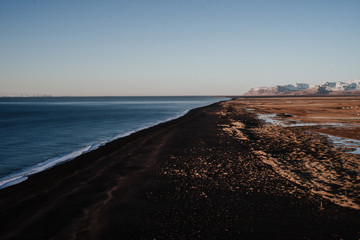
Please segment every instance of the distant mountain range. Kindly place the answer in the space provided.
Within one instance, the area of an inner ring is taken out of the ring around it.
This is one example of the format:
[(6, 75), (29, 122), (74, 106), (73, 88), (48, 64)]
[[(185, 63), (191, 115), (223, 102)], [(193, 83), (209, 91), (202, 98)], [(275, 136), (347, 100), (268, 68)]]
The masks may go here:
[(300, 83), (284, 85), (279, 85), (271, 87), (263, 87), (253, 88), (244, 95), (247, 96), (259, 96), (264, 95), (262, 96), (269, 95), (267, 96), (276, 95), (360, 95), (360, 79), (350, 81), (346, 82), (327, 82), (323, 84), (318, 85), (314, 85), (305, 83)]

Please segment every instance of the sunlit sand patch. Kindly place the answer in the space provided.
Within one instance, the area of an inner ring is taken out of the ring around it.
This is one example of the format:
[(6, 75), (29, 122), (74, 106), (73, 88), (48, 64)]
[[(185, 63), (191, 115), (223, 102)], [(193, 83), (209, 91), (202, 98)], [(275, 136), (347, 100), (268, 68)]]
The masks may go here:
[[(271, 166), (276, 173), (285, 178), (293, 182), (309, 189), (309, 191), (342, 206), (360, 210), (360, 160), (356, 156), (342, 152), (334, 146), (329, 145), (329, 138), (305, 130), (311, 127), (324, 126), (324, 128), (333, 127), (338, 127), (346, 124), (337, 122), (333, 123), (326, 123), (323, 119), (319, 122), (300, 122), (301, 116), (297, 117), (293, 114), (288, 114), (284, 117), (284, 113), (264, 111), (259, 111), (259, 106), (253, 104), (249, 106), (243, 102), (239, 103), (238, 101), (229, 102), (224, 105), (224, 111), (222, 116), (226, 116), (230, 123), (219, 126), (230, 136), (238, 140), (244, 137), (243, 132), (251, 132), (257, 138), (251, 141), (253, 154), (265, 163)], [(244, 123), (239, 121), (236, 115), (242, 115), (247, 114), (255, 114), (266, 123), (260, 127), (250, 128), (246, 128)], [(326, 105), (318, 104), (317, 107), (323, 107)], [(298, 107), (303, 107), (300, 103)]]
[[(247, 141), (248, 139), (248, 137), (243, 133), (242, 129), (245, 129), (245, 124), (239, 121), (233, 119), (229, 116), (229, 112), (226, 110), (219, 113), (222, 116), (227, 116), (230, 121), (230, 124), (221, 124), (219, 125), (225, 133), (239, 140), (242, 140)], [(224, 103), (225, 108), (223, 109), (229, 109), (225, 106), (228, 106), (228, 103)]]
[[(261, 141), (258, 145), (258, 149), (252, 152), (265, 163), (271, 166), (277, 173), (285, 178), (305, 187), (309, 188), (312, 193), (319, 195), (341, 206), (348, 207), (356, 209), (360, 209), (360, 201), (359, 197), (360, 191), (360, 176), (356, 173), (350, 176), (349, 172), (355, 169), (360, 169), (360, 163), (359, 159), (351, 155), (338, 152), (334, 149), (326, 149), (326, 143), (320, 140), (316, 141), (316, 136), (297, 135), (289, 129), (281, 129), (277, 126), (275, 127), (267, 126), (263, 128), (254, 129), (254, 133), (267, 140)], [(291, 147), (286, 151), (277, 156), (267, 153), (272, 150), (260, 147), (275, 139), (286, 147), (288, 143), (294, 142), (299, 144), (302, 148)], [(307, 142), (312, 141), (317, 142), (315, 146), (310, 144), (310, 151), (312, 146), (315, 156), (307, 149)]]
[(233, 137), (239, 140), (242, 140), (247, 141), (248, 139), (246, 135), (240, 130), (244, 128), (240, 126), (244, 125), (241, 123), (235, 123), (237, 124), (232, 126), (228, 125), (222, 125), (222, 128), (224, 132)]

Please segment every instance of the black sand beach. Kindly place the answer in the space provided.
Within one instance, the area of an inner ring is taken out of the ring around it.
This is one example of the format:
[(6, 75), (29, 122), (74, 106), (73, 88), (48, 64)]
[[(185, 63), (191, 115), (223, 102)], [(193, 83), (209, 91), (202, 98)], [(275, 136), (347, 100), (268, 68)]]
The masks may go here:
[[(23, 183), (0, 190), (0, 239), (223, 239), (358, 239), (360, 235), (360, 211), (351, 207), (343, 207), (313, 192), (312, 186), (291, 181), (283, 174), (279, 174), (264, 158), (260, 151), (271, 153), (273, 158), (284, 159), (295, 151), (308, 152), (310, 157), (319, 158), (314, 152), (323, 152), (324, 143), (320, 141), (316, 146), (298, 145), (292, 142), (273, 141), (269, 138), (262, 140), (254, 129), (261, 128), (262, 124), (252, 113), (242, 109), (241, 103), (228, 102), (216, 104), (193, 110), (181, 118), (164, 123), (110, 143), (94, 151), (81, 156), (76, 159), (30, 177)], [(293, 131), (300, 140), (308, 136), (302, 132)], [(311, 181), (313, 176), (309, 173), (303, 173), (303, 178)], [(327, 158), (332, 158), (335, 153), (327, 150)], [(359, 184), (356, 176), (353, 184)]]

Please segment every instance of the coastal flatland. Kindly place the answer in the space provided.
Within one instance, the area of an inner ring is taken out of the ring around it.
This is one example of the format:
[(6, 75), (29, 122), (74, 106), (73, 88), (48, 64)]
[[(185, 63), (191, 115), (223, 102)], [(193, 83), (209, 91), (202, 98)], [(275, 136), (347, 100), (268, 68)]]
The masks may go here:
[[(327, 138), (316, 133), (330, 133), (359, 139), (357, 114), (360, 106), (358, 98), (293, 98), (240, 98), (192, 110), (187, 115), (114, 141), (94, 151), (81, 156), (76, 159), (32, 176), (25, 182), (0, 190), (0, 239), (224, 239), (358, 239), (360, 235), (360, 160), (357, 155), (344, 152), (331, 145)], [(352, 130), (345, 133), (336, 130), (335, 126), (319, 128), (312, 126), (290, 127), (266, 124), (257, 117), (257, 113), (275, 113), (280, 117), (305, 122), (324, 121), (329, 118), (338, 123), (354, 123)]]

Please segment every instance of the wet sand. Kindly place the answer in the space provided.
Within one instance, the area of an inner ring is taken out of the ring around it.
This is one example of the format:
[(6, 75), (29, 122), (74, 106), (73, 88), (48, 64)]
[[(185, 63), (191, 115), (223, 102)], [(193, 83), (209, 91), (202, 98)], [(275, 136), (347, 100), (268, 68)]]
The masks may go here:
[[(246, 110), (248, 106), (241, 100), (221, 103), (194, 110), (185, 116), (118, 140), (74, 160), (33, 176), (23, 183), (0, 190), (0, 239), (7, 239), (203, 239), (358, 239), (360, 235), (360, 217), (358, 193), (359, 177), (351, 172), (347, 172), (347, 162), (341, 160), (340, 153), (329, 146), (325, 139), (302, 130), (275, 129), (278, 134), (258, 120), (254, 113)], [(333, 182), (324, 181), (328, 175), (340, 184), (347, 184), (347, 191), (334, 185), (332, 189), (327, 189)], [(337, 196), (344, 196), (345, 205), (340, 200), (336, 202), (321, 191)], [(318, 168), (310, 167), (310, 163), (319, 164)], [(284, 136), (278, 141), (273, 140), (279, 136)], [(319, 179), (319, 184), (310, 184)], [(305, 157), (310, 158), (301, 163)], [(358, 163), (354, 159), (351, 164)]]

